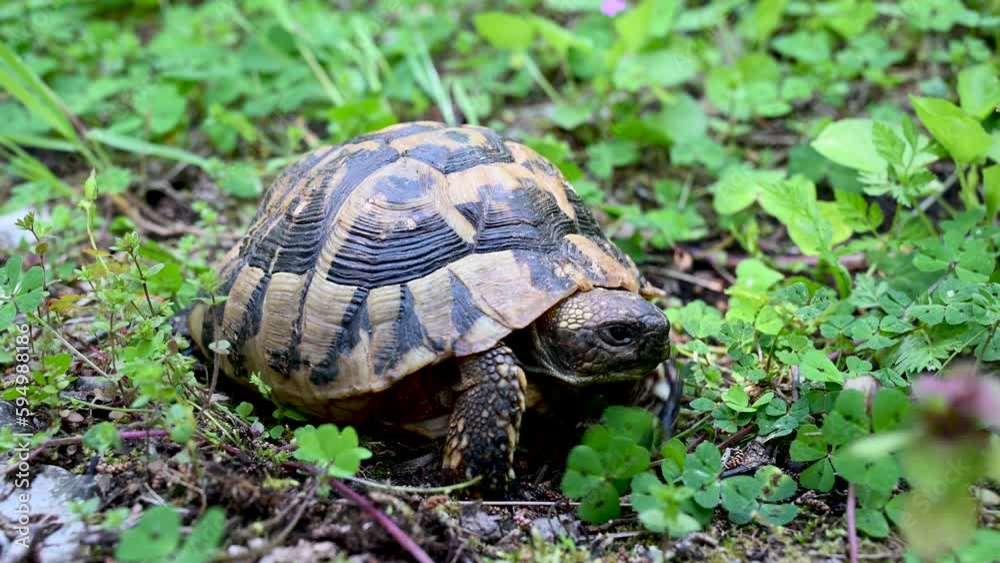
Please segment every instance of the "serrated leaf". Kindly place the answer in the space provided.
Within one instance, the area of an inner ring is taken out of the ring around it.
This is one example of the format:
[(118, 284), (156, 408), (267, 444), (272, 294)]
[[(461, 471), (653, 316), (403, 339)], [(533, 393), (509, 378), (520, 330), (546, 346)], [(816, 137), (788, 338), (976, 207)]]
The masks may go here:
[(872, 126), (872, 133), (873, 143), (880, 156), (892, 165), (898, 168), (903, 167), (904, 163), (905, 146), (903, 141), (891, 127), (881, 122), (875, 121)]

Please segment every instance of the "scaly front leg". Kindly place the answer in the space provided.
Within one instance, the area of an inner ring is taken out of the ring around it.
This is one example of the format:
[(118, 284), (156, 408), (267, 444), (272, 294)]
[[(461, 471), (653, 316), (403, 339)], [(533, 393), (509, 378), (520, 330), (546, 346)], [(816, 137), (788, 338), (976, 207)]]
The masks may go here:
[(481, 475), (485, 488), (504, 491), (508, 480), (514, 478), (513, 463), (522, 417), (525, 407), (526, 382), (525, 375), (511, 350), (501, 343), (490, 350), (459, 360), (460, 380), (456, 388), (459, 393), (450, 421), (443, 459), (443, 468), (459, 478), (470, 479)]

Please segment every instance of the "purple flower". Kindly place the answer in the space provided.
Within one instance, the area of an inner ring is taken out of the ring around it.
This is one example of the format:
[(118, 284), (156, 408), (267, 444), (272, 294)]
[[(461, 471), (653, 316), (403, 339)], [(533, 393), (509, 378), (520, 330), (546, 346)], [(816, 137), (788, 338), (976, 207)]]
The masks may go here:
[(913, 386), (914, 397), (925, 404), (930, 403), (932, 412), (925, 413), (937, 422), (947, 421), (954, 422), (958, 419), (973, 423), (978, 421), (994, 428), (1000, 428), (1000, 383), (993, 377), (976, 375), (968, 372), (955, 374), (947, 377), (923, 376)]
[(601, 13), (609, 17), (613, 17), (619, 13), (627, 9), (628, 6), (625, 0), (603, 0), (600, 9)]

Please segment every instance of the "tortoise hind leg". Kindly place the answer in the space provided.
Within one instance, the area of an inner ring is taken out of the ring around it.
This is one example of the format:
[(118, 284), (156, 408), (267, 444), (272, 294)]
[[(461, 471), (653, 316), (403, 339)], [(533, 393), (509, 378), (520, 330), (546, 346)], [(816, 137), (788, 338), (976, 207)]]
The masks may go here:
[(524, 373), (510, 349), (501, 343), (485, 352), (459, 359), (460, 380), (455, 389), (459, 394), (450, 418), (448, 435), (444, 449), (443, 468), (459, 478), (471, 479), (480, 475), (487, 489), (504, 490), (509, 478), (513, 478), (513, 461), (522, 417), (525, 407), (526, 381)]

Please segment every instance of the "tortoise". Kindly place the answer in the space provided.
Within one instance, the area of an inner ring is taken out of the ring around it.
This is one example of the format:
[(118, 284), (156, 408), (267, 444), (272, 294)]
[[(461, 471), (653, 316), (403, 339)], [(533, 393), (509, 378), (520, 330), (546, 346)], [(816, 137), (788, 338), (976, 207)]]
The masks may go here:
[(455, 478), (481, 477), (492, 486), (510, 482), (523, 411), (537, 402), (528, 380), (552, 378), (573, 387), (618, 381), (654, 382), (655, 400), (669, 427), (679, 394), (667, 371), (669, 322), (651, 299), (662, 294), (640, 274), (634, 262), (605, 237), (596, 220), (558, 169), (533, 150), (477, 125), (450, 127), (433, 121), (396, 124), (341, 144), (314, 149), (282, 172), (271, 185), (248, 232), (224, 257), (218, 270), (222, 304), (194, 306), (187, 321), (192, 339), (208, 358), (212, 341), (228, 340), (229, 352), (216, 358), (226, 376), (246, 384), (254, 372), (271, 388), (271, 399), (319, 420), (348, 424), (376, 421), (437, 438), (446, 437), (441, 466)]

